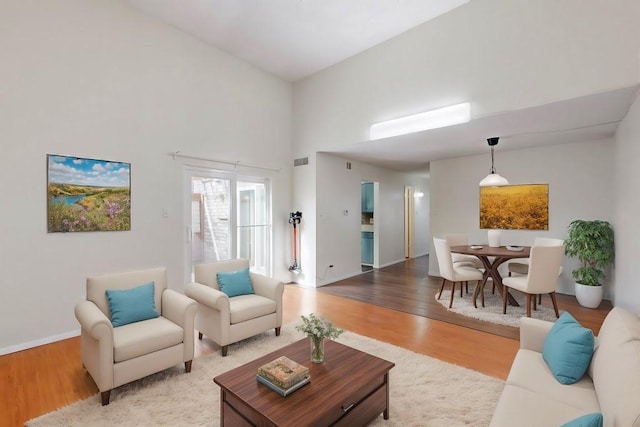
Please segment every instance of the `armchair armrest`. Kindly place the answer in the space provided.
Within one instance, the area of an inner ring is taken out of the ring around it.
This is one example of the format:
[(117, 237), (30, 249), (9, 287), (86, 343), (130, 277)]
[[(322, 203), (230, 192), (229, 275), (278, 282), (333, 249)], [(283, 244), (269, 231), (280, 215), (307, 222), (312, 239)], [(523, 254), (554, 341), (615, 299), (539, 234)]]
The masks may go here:
[(107, 339), (112, 347), (113, 337), (113, 325), (106, 315), (91, 301), (85, 300), (76, 304), (74, 312), (77, 319), (81, 326), (82, 330), (86, 331), (93, 339), (100, 341)]
[(185, 284), (185, 295), (195, 300), (199, 303), (216, 310), (229, 312), (229, 297), (222, 292), (209, 286), (195, 282)]
[(275, 279), (259, 274), (251, 273), (251, 279), (254, 290), (256, 294), (275, 301), (279, 304), (282, 300), (283, 295), (284, 287), (283, 283)]
[[(185, 362), (193, 360), (194, 354), (194, 321), (197, 308), (197, 302), (192, 299), (173, 290), (166, 288), (162, 294), (162, 300), (161, 315), (179, 326), (183, 328), (183, 334), (184, 352), (183, 357)], [(187, 368), (188, 373), (191, 368)]]
[(549, 331), (554, 324), (553, 322), (550, 322), (532, 318), (523, 317), (520, 321), (520, 349), (526, 349), (538, 352), (542, 352), (544, 342)]
[(189, 324), (193, 325), (193, 320), (197, 307), (196, 301), (171, 289), (165, 289), (162, 295), (162, 302), (161, 315), (175, 323), (183, 328)]

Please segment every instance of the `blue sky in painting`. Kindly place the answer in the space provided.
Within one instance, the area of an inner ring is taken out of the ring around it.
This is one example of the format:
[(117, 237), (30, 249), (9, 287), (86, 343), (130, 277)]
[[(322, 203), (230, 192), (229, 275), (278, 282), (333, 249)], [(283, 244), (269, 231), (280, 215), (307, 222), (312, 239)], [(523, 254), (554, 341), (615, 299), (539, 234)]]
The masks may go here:
[(48, 155), (48, 178), (50, 183), (59, 183), (91, 186), (108, 187), (129, 187), (130, 183), (130, 164), (126, 163), (62, 156)]

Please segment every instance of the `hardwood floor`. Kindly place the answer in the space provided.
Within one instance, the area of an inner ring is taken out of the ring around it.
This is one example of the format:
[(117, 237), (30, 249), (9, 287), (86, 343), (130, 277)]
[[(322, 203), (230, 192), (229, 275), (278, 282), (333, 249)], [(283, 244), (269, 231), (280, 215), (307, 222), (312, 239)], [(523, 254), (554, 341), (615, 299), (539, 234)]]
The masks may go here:
[[(518, 340), (482, 330), (487, 328), (483, 326), (460, 327), (450, 320), (442, 321), (404, 311), (367, 303), (361, 300), (393, 299), (398, 306), (410, 305), (413, 300), (426, 300), (421, 292), (431, 293), (428, 300), (432, 300), (433, 290), (424, 290), (419, 288), (439, 286), (437, 278), (426, 279), (425, 259), (420, 258), (368, 273), (332, 285), (336, 293), (338, 288), (348, 297), (338, 296), (327, 292), (290, 285), (285, 285), (284, 302), (284, 324), (298, 320), (300, 315), (312, 312), (328, 317), (338, 326), (359, 334), (390, 343), (455, 364), (479, 371), (494, 377), (505, 379), (519, 345)], [(69, 339), (0, 357), (0, 426), (21, 426), (27, 420), (93, 395), (99, 391), (81, 366), (79, 337)], [(560, 306), (570, 311), (581, 323), (598, 331), (603, 318), (611, 307), (592, 310), (570, 305), (573, 297), (566, 297)], [(217, 351), (219, 347), (206, 338), (201, 341), (196, 339), (196, 357)], [(230, 348), (230, 358), (234, 351)]]
[[(423, 256), (381, 269), (369, 271), (364, 274), (317, 288), (318, 292), (347, 298), (445, 322), (515, 339), (519, 339), (519, 328), (500, 325), (479, 321), (449, 311), (433, 298), (441, 287), (441, 278), (428, 276), (429, 256)], [(611, 301), (603, 301), (597, 310), (585, 308), (579, 305), (573, 295), (556, 294), (559, 309), (568, 311), (585, 326), (591, 328), (596, 336), (605, 316), (612, 309)], [(552, 307), (550, 298), (543, 295), (542, 306)], [(470, 284), (469, 288), (472, 293), (474, 285)]]

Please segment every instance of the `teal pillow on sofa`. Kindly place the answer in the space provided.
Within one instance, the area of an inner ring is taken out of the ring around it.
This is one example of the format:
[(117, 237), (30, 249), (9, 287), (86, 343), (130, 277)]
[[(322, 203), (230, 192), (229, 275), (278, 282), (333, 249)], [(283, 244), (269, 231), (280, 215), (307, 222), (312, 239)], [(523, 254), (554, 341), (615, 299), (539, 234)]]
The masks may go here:
[(218, 272), (216, 276), (221, 291), (228, 295), (230, 297), (241, 295), (253, 294), (255, 293), (252, 285), (249, 268), (243, 269), (231, 272)]
[(564, 312), (551, 328), (544, 341), (542, 354), (543, 358), (558, 381), (563, 384), (572, 384), (580, 380), (587, 370), (593, 354), (594, 344), (594, 338), (592, 330), (582, 327), (568, 312)]
[(112, 326), (116, 327), (140, 321), (160, 317), (155, 307), (154, 295), (155, 289), (154, 282), (150, 282), (131, 289), (119, 290), (105, 290), (111, 314)]
[(566, 423), (560, 427), (603, 427), (603, 417), (601, 413), (590, 413), (577, 418)]

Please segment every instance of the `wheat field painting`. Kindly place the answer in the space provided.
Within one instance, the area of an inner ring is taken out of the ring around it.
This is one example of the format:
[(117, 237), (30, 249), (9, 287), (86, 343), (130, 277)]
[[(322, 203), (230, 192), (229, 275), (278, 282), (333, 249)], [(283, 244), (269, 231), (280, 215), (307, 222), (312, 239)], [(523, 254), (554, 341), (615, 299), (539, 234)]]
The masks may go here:
[(130, 163), (54, 155), (48, 155), (47, 164), (47, 182), (48, 232), (119, 231), (130, 230)]
[(532, 184), (530, 185), (515, 185), (496, 187), (480, 187), (480, 229), (512, 229), (535, 230), (549, 230), (548, 184)]

